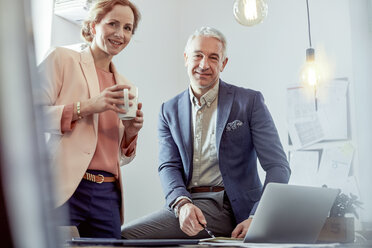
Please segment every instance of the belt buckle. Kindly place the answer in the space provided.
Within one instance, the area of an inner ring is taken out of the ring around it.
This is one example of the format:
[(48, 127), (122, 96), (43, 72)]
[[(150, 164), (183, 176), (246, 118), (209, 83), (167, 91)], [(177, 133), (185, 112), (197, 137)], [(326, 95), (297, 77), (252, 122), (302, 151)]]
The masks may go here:
[(101, 181), (96, 181), (96, 183), (100, 184), (104, 182), (104, 176), (101, 174), (96, 175), (102, 179)]

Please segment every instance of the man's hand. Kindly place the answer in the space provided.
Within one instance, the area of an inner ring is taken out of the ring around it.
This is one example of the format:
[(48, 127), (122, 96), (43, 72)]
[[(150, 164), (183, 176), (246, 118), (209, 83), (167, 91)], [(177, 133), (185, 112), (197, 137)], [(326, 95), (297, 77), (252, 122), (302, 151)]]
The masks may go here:
[(247, 232), (252, 220), (252, 217), (250, 217), (237, 225), (235, 229), (233, 231), (231, 235), (232, 238), (244, 238)]
[(179, 221), (181, 230), (185, 233), (190, 236), (194, 236), (204, 229), (202, 225), (206, 225), (207, 223), (203, 214), (201, 210), (193, 204), (192, 203), (188, 203), (184, 205), (179, 209)]

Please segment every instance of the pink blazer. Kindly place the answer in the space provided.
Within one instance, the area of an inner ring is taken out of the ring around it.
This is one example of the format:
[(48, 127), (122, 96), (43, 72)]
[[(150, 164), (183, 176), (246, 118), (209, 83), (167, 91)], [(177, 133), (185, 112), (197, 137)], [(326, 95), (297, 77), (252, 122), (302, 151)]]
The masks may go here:
[[(92, 54), (88, 46), (83, 50), (74, 48), (58, 47), (51, 51), (39, 67), (41, 78), (41, 94), (40, 98), (44, 107), (46, 132), (50, 134), (47, 144), (51, 156), (50, 160), (58, 192), (56, 203), (59, 206), (66, 202), (72, 195), (78, 186), (91, 161), (95, 151), (97, 143), (98, 114), (94, 114), (77, 121), (75, 126), (72, 131), (64, 134), (61, 133), (61, 116), (65, 105), (88, 99), (97, 96), (100, 92), (98, 79)], [(121, 166), (130, 162), (134, 158), (135, 153), (130, 157), (126, 157), (118, 147), (119, 153), (117, 166)], [(112, 68), (117, 84), (134, 85), (118, 73), (112, 64)], [(119, 168), (119, 179), (122, 198), (121, 217), (122, 224), (124, 220), (123, 216), (124, 210), (123, 186), (121, 179), (121, 173)], [(119, 145), (124, 133), (124, 126), (120, 121), (119, 132)]]

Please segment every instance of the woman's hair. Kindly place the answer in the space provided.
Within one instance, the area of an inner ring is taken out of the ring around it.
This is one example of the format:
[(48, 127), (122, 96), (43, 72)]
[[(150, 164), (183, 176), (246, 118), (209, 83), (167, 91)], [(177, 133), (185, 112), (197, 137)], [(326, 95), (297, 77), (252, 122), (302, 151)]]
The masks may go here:
[(92, 42), (94, 36), (91, 31), (91, 22), (99, 23), (103, 19), (106, 14), (112, 10), (115, 5), (121, 5), (130, 7), (134, 15), (134, 21), (133, 25), (132, 34), (134, 34), (141, 16), (139, 11), (135, 5), (128, 0), (97, 0), (92, 6), (89, 11), (89, 16), (84, 21), (81, 30), (81, 34), (84, 39), (88, 42)]
[(226, 39), (222, 33), (216, 29), (211, 27), (201, 27), (201, 28), (195, 31), (189, 38), (186, 44), (184, 52), (188, 54), (191, 43), (193, 40), (195, 38), (199, 36), (212, 37), (218, 39), (222, 44), (222, 60), (225, 60), (226, 56), (227, 56), (226, 51), (227, 44)]

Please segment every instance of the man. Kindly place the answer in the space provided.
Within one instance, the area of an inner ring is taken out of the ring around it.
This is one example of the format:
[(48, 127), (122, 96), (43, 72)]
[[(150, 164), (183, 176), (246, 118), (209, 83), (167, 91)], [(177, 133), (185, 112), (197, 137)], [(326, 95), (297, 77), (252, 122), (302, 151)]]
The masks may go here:
[(266, 174), (265, 185), (270, 182), (288, 183), (290, 170), (273, 121), (260, 92), (237, 87), (226, 83), (219, 79), (219, 75), (224, 69), (227, 63), (225, 38), (218, 30), (204, 26), (190, 37), (185, 48), (184, 57), (190, 84), (188, 89), (162, 105), (159, 117), (159, 173), (167, 203), (165, 208), (126, 225), (122, 231), (122, 237), (127, 238), (204, 238), (209, 237), (207, 232), (202, 229), (207, 226), (217, 236), (244, 237), (256, 208), (263, 190), (257, 171), (257, 155)]

